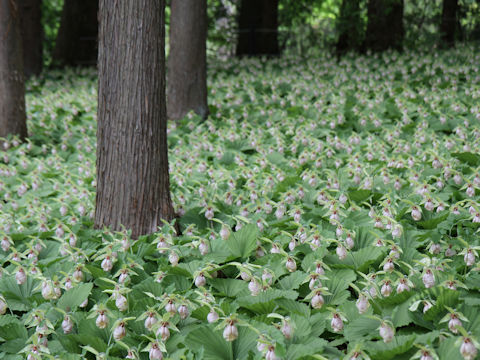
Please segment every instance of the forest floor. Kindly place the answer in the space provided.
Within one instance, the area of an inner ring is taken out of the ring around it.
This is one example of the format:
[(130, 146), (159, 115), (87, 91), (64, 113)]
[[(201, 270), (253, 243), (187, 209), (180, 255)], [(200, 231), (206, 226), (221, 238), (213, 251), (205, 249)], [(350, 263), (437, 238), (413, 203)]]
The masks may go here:
[(475, 359), (480, 339), (480, 268), (478, 258), (480, 246), (480, 53), (462, 47), (447, 52), (393, 54), (335, 59), (327, 56), (305, 60), (283, 58), (265, 61), (254, 59), (209, 64), (209, 92), (210, 116), (204, 123), (195, 115), (168, 125), (171, 190), (183, 235), (176, 237), (171, 226), (135, 241), (120, 233), (94, 230), (96, 126), (96, 73), (88, 69), (51, 72), (28, 83), (27, 107), (30, 138), (24, 145), (12, 140), (0, 159), (1, 241), (0, 318), (0, 359), (23, 359), (26, 354), (78, 359), (160, 358), (159, 351), (168, 359), (408, 359), (429, 355), (444, 360)]

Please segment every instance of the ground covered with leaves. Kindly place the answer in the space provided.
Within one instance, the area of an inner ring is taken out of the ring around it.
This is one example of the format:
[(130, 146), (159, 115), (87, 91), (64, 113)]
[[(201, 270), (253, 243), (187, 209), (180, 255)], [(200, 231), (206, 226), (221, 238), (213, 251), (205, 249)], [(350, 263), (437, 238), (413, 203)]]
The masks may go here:
[(477, 359), (480, 337), (480, 268), (478, 260), (480, 217), (480, 53), (464, 47), (449, 52), (392, 54), (347, 58), (338, 62), (333, 58), (248, 60), (209, 64), (210, 117), (205, 123), (193, 116), (168, 127), (172, 194), (183, 234), (175, 236), (172, 225), (134, 241), (127, 234), (94, 230), (96, 79), (93, 70), (54, 72), (29, 83), (27, 101), (30, 135), (27, 144), (11, 139), (0, 157), (1, 234), (0, 325), (0, 359), (183, 359), (446, 359)]

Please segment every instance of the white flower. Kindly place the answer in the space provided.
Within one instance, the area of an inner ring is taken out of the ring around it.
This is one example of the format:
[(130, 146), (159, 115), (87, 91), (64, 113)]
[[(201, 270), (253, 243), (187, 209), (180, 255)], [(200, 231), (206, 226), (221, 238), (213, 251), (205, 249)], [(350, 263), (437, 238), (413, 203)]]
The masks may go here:
[(110, 257), (111, 256), (106, 256), (103, 260), (101, 264), (102, 269), (107, 272), (109, 272), (113, 267), (113, 263)]
[(177, 266), (179, 261), (179, 257), (177, 253), (173, 251), (171, 251), (168, 258), (172, 266)]
[(476, 260), (475, 254), (472, 249), (468, 249), (464, 257), (464, 260), (467, 266), (472, 266), (475, 264), (475, 260)]
[(319, 309), (323, 306), (324, 302), (323, 296), (322, 296), (320, 292), (317, 292), (313, 297), (311, 301), (311, 304), (314, 309)]
[(186, 305), (182, 305), (178, 308), (178, 312), (179, 314), (181, 319), (184, 320), (189, 316), (189, 311)]
[(200, 287), (205, 286), (206, 282), (206, 279), (203, 273), (201, 273), (196, 277), (194, 282), (196, 287)]
[(334, 313), (331, 322), (331, 326), (334, 332), (341, 332), (344, 326), (343, 322), (341, 318), (338, 314)]
[(297, 267), (296, 263), (292, 258), (288, 258), (286, 263), (286, 267), (289, 272), (293, 272), (296, 271)]
[(424, 275), (422, 276), (422, 280), (426, 288), (430, 288), (434, 286), (435, 284), (435, 278), (433, 273), (430, 269), (426, 269)]
[(217, 312), (213, 309), (208, 313), (207, 317), (207, 321), (210, 323), (212, 323), (216, 322), (219, 318), (219, 316)]
[(252, 278), (249, 283), (248, 286), (249, 291), (250, 291), (252, 296), (257, 296), (261, 290), (261, 286), (256, 280)]
[(362, 295), (360, 295), (356, 302), (356, 307), (360, 314), (364, 314), (368, 309), (370, 305), (370, 304), (366, 296)]
[(451, 332), (455, 334), (459, 333), (458, 332), (457, 326), (462, 326), (462, 322), (458, 319), (456, 315), (452, 314), (451, 313), (451, 317), (448, 323), (448, 327)]
[(123, 311), (127, 310), (128, 306), (128, 303), (126, 297), (121, 294), (119, 294), (116, 296), (115, 303), (116, 307), (121, 311)]
[(158, 329), (156, 335), (161, 337), (162, 341), (164, 341), (168, 340), (170, 336), (170, 332), (168, 327), (168, 323), (162, 323), (162, 324)]
[(414, 206), (411, 211), (411, 215), (414, 220), (417, 221), (421, 220), (422, 216), (422, 215), (418, 207)]
[(18, 285), (20, 285), (26, 282), (27, 278), (26, 274), (23, 268), (20, 268), (16, 273), (15, 278)]
[(106, 313), (100, 312), (96, 320), (96, 326), (101, 329), (103, 329), (107, 327), (108, 323), (108, 317), (104, 314)]
[(233, 322), (230, 322), (225, 328), (223, 332), (223, 336), (226, 341), (234, 341), (238, 336), (238, 330), (234, 324)]
[(125, 323), (122, 322), (114, 329), (113, 336), (115, 340), (121, 340), (126, 334)]
[(393, 340), (394, 334), (394, 329), (385, 323), (382, 323), (379, 330), (379, 333), (385, 343), (387, 343)]
[(150, 313), (145, 320), (144, 325), (147, 330), (151, 330), (153, 326), (153, 325), (157, 323), (157, 319), (156, 319), (154, 314), (152, 313)]
[(67, 334), (71, 332), (73, 328), (73, 323), (71, 319), (67, 314), (61, 324), (64, 334)]
[(460, 348), (460, 352), (461, 354), (465, 360), (474, 360), (476, 357), (478, 352), (476, 347), (472, 340), (469, 338), (463, 338), (462, 344), (461, 344)]
[(149, 351), (149, 360), (161, 360), (163, 359), (163, 355), (157, 343), (153, 343)]

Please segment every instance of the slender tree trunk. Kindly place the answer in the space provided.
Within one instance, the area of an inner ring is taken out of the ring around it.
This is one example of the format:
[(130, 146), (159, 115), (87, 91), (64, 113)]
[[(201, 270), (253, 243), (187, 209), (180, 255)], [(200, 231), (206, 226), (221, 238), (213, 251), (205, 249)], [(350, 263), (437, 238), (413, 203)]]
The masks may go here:
[(337, 24), (337, 30), (339, 34), (339, 38), (336, 46), (337, 56), (352, 50), (358, 50), (361, 44), (362, 28), (362, 20), (360, 14), (360, 0), (343, 0), (341, 5), (340, 14)]
[(168, 118), (177, 120), (183, 118), (191, 109), (204, 118), (208, 115), (206, 68), (207, 6), (206, 0), (171, 0), (170, 32), (170, 52), (168, 60), (167, 99), (167, 106)]
[(21, 16), (21, 27), (23, 47), (24, 72), (26, 77), (29, 77), (33, 75), (38, 75), (41, 73), (43, 64), (43, 27), (41, 21), (42, 14), (41, 9), (42, 0), (22, 0)]
[(444, 0), (443, 3), (442, 16), (442, 20), (440, 28), (442, 43), (446, 46), (453, 46), (455, 41), (455, 32), (457, 25), (457, 15), (459, 8), (458, 0)]
[(239, 15), (239, 35), (236, 52), (237, 56), (250, 55), (250, 56), (263, 55), (279, 55), (279, 50), (277, 34), (278, 32), (278, 0), (242, 0)]
[(23, 66), (22, 43), (20, 28), (20, 1), (16, 0), (0, 0), (0, 137), (5, 137), (10, 134), (19, 135), (22, 139), (26, 137), (27, 133), (25, 109), (25, 92)]
[(113, 230), (131, 229), (134, 239), (140, 235), (157, 231), (162, 224), (162, 219), (169, 221), (175, 217), (170, 196), (166, 127), (164, 31), (164, 0), (146, 0), (124, 1), (100, 0), (99, 84), (98, 95), (97, 164), (97, 184), (95, 226), (99, 228), (106, 226)]
[(98, 55), (97, 48), (98, 26), (97, 14), (98, 12), (98, 0), (64, 0), (64, 3), (60, 26), (52, 58), (55, 66), (76, 66), (80, 65), (91, 66), (96, 64)]
[(402, 49), (404, 34), (403, 18), (404, 6), (404, 0), (369, 0), (367, 9), (368, 13), (368, 21), (365, 42), (365, 46), (366, 50), (379, 51), (383, 51), (390, 48), (398, 50)]

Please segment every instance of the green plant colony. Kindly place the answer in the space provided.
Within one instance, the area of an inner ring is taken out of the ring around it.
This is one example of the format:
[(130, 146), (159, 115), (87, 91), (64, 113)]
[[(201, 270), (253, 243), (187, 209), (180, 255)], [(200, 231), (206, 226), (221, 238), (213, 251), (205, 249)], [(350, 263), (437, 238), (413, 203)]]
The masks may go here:
[(326, 55), (306, 60), (286, 57), (272, 60), (250, 59), (211, 63), (209, 69), (210, 118), (204, 122), (192, 115), (168, 126), (171, 185), (182, 234), (176, 235), (170, 223), (154, 234), (132, 240), (127, 233), (93, 229), (95, 190), (96, 73), (88, 69), (53, 72), (29, 82), (27, 100), (30, 136), (25, 144), (10, 138), (1, 157), (1, 200), (0, 358), (5, 359), (232, 359), (477, 359), (480, 336), (480, 268), (478, 260), (480, 217), (480, 52), (461, 46), (455, 50), (430, 53), (409, 52), (345, 58), (339, 62)]

